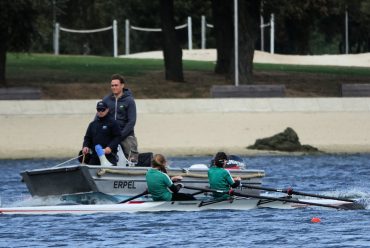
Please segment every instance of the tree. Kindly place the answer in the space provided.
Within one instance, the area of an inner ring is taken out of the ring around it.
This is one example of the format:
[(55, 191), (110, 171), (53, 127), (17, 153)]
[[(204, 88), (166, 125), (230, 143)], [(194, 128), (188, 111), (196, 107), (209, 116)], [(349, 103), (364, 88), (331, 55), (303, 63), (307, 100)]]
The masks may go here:
[(258, 35), (259, 29), (260, 0), (239, 0), (239, 11), (240, 15), (239, 22), (239, 63), (238, 61), (239, 69), (239, 80), (240, 84), (253, 84), (253, 62), (255, 46)]
[(38, 14), (35, 7), (34, 1), (30, 0), (19, 0), (17, 1), (0, 1), (0, 12), (1, 10), (0, 19), (0, 86), (6, 86), (6, 55), (8, 51), (17, 51), (15, 52), (27, 51), (31, 48), (31, 40), (32, 36), (36, 34), (36, 29), (34, 25)]
[(229, 75), (231, 71), (231, 63), (233, 47), (233, 10), (233, 1), (227, 0), (212, 0), (213, 20), (216, 38), (216, 42), (217, 58), (215, 69), (215, 73)]
[(165, 67), (165, 79), (174, 81), (179, 82), (184, 82), (182, 63), (182, 50), (176, 34), (175, 28), (174, 17), (174, 9), (173, 0), (160, 0), (160, 11), (162, 32), (163, 46), (163, 51)]
[[(239, 39), (238, 43), (239, 49), (239, 60), (238, 64), (239, 68), (239, 79), (241, 84), (249, 84), (253, 83), (253, 62), (255, 43), (258, 35), (260, 0), (239, 0), (239, 9), (238, 13), (239, 17), (238, 23), (239, 29)], [(224, 74), (231, 78), (234, 73), (234, 26), (233, 22), (234, 14), (234, 10), (233, 1), (227, 0), (213, 0), (213, 17), (216, 35), (217, 59), (215, 70), (216, 73)]]

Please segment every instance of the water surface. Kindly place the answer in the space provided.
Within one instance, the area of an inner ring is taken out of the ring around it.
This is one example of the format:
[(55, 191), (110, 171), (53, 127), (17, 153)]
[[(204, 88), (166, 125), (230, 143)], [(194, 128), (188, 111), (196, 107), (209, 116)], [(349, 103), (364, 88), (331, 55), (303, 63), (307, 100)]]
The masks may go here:
[[(370, 247), (370, 210), (342, 211), (318, 208), (292, 210), (260, 209), (248, 211), (165, 212), (153, 213), (74, 215), (36, 216), (0, 216), (0, 247), (133, 247), (282, 247)], [(268, 156), (244, 157), (249, 168), (265, 170), (266, 176), (263, 182), (263, 186), (279, 188), (292, 187), (298, 191), (338, 196), (362, 198), (367, 201), (370, 197), (370, 155), (359, 154), (346, 156), (329, 155), (313, 156)], [(20, 201), (29, 197), (27, 189), (20, 179), (19, 171), (56, 165), (64, 160), (0, 160), (0, 192), (3, 205), (13, 201)], [(186, 167), (195, 163), (209, 163), (209, 157), (189, 157), (187, 158), (170, 158), (172, 166)], [(310, 223), (311, 217), (320, 217), (321, 223)]]

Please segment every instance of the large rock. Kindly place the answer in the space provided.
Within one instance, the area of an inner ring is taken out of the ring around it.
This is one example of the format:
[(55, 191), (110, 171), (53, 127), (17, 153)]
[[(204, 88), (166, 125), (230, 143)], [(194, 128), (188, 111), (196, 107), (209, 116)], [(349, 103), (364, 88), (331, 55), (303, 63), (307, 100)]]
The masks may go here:
[(267, 150), (272, 150), (292, 152), (318, 152), (318, 149), (309, 145), (300, 145), (299, 138), (296, 132), (292, 128), (288, 127), (284, 131), (273, 136), (256, 140), (255, 144), (247, 147), (248, 149)]

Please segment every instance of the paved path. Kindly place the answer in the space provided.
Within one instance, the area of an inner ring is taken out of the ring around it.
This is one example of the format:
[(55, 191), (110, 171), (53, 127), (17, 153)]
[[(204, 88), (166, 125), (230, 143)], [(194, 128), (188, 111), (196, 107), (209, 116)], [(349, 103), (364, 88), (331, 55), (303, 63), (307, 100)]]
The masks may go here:
[[(297, 132), (302, 144), (309, 144), (327, 152), (370, 152), (370, 98), (259, 98), (257, 99), (215, 99), (137, 100), (138, 116), (136, 131), (141, 152), (150, 151), (172, 155), (211, 155), (218, 151), (223, 150), (230, 153), (251, 155), (262, 153), (254, 150), (247, 150), (245, 147), (254, 143), (256, 139), (270, 136), (282, 131), (287, 127), (291, 127)], [(88, 124), (93, 119), (96, 100), (71, 100), (67, 101), (49, 100), (34, 101), (0, 101), (0, 158), (71, 158), (76, 156), (81, 146), (84, 134)]]

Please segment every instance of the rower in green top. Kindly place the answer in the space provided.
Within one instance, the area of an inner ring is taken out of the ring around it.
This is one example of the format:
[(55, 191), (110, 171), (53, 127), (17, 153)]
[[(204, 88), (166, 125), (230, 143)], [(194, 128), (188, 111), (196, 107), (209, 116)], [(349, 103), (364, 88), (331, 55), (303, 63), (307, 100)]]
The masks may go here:
[(152, 168), (149, 169), (146, 174), (146, 179), (148, 190), (152, 197), (153, 201), (178, 201), (195, 200), (194, 196), (190, 194), (179, 193), (178, 191), (181, 189), (182, 185), (180, 184), (175, 185), (174, 182), (181, 181), (183, 177), (179, 176), (175, 176), (171, 178), (167, 175), (166, 164), (167, 162), (164, 156), (160, 154), (156, 154), (153, 158), (152, 163)]
[[(213, 159), (213, 164), (208, 171), (208, 178), (211, 190), (212, 189), (227, 192), (232, 188), (236, 188), (240, 185), (241, 179), (240, 177), (232, 178), (232, 177), (229, 171), (224, 168), (226, 166), (228, 159), (227, 155), (223, 152), (218, 152), (215, 156), (214, 161)], [(227, 194), (213, 192), (213, 198), (228, 199), (229, 195)]]

